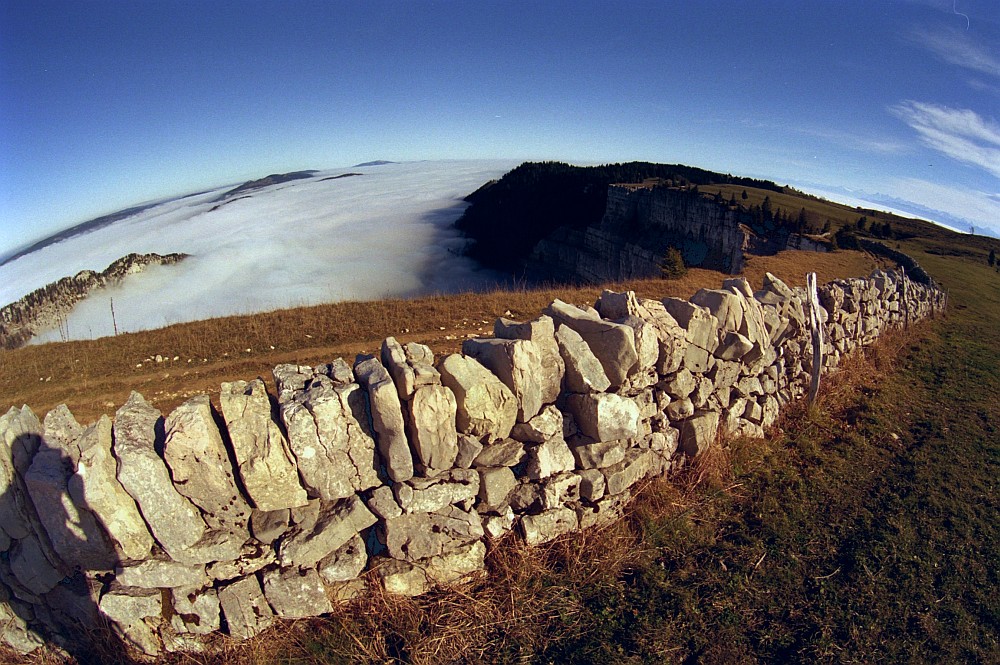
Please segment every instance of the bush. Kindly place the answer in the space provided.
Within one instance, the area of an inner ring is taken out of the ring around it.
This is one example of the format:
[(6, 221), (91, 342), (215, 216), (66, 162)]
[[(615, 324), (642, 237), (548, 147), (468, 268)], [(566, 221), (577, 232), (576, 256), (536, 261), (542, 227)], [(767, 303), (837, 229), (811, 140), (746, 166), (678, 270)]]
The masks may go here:
[(670, 279), (676, 279), (684, 276), (687, 272), (687, 268), (684, 262), (681, 252), (676, 247), (671, 247), (667, 249), (660, 267), (660, 271), (663, 278)]

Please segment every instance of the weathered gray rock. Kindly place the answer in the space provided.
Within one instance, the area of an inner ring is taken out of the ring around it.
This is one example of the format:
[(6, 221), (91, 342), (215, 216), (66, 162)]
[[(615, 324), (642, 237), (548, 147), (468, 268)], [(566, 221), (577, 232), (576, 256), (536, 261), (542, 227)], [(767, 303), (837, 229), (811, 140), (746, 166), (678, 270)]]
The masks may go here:
[(9, 599), (3, 595), (4, 590), (0, 587), (0, 641), (21, 654), (29, 654), (45, 644), (45, 640), (38, 632), (29, 626), (27, 620), (21, 615), (30, 613), (29, 606), (23, 606), (13, 599)]
[(535, 416), (542, 407), (543, 381), (551, 385), (551, 379), (545, 380), (541, 351), (535, 343), (527, 340), (489, 339), (468, 339), (463, 343), (462, 350), (465, 355), (476, 359), (499, 378), (511, 391), (517, 399), (518, 405), (517, 421), (524, 422)]
[(417, 560), (440, 555), (482, 538), (484, 534), (480, 518), (476, 513), (463, 511), (455, 507), (450, 507), (445, 512), (425, 514), (405, 514), (393, 519), (386, 520), (384, 525), (386, 546), (390, 555), (394, 558), (413, 562)]
[(265, 598), (256, 576), (251, 575), (218, 590), (218, 595), (223, 614), (228, 625), (230, 636), (238, 641), (248, 639), (267, 629), (273, 622), (273, 613)]
[(608, 524), (621, 518), (624, 513), (624, 508), (631, 497), (628, 490), (619, 494), (608, 494), (594, 504), (586, 505), (577, 505), (576, 510), (581, 530)]
[(688, 397), (696, 388), (697, 382), (694, 376), (687, 368), (682, 368), (676, 372), (673, 376), (665, 378), (659, 386), (669, 394), (674, 399), (683, 399)]
[(470, 507), (479, 492), (479, 475), (475, 470), (455, 469), (445, 475), (431, 479), (414, 478), (406, 483), (398, 483), (394, 485), (393, 490), (398, 504), (404, 512), (413, 513), (435, 512), (451, 505), (468, 503)]
[(532, 546), (551, 541), (561, 535), (572, 532), (578, 528), (578, 521), (577, 514), (571, 509), (564, 507), (559, 507), (541, 513), (537, 515), (524, 515), (521, 519), (520, 524), (526, 544)]
[(458, 453), (454, 465), (457, 468), (470, 468), (476, 458), (483, 451), (483, 444), (477, 439), (469, 435), (461, 434), (458, 437)]
[(368, 561), (368, 555), (364, 540), (360, 534), (356, 534), (346, 543), (325, 557), (319, 562), (318, 571), (324, 582), (331, 583), (349, 581), (357, 578), (364, 569)]
[(336, 384), (329, 377), (321, 375), (311, 379), (304, 388), (290, 394), (280, 405), (281, 416), (288, 432), (289, 445), (296, 458), (297, 467), (305, 486), (313, 495), (328, 501), (333, 501), (370, 488), (379, 484), (375, 454), (375, 443), (368, 425), (369, 417), (367, 402), (358, 384)]
[(485, 561), (486, 545), (481, 541), (477, 541), (471, 544), (429, 559), (424, 562), (424, 571), (430, 583), (438, 585), (446, 585), (453, 584), (485, 569)]
[(302, 618), (318, 616), (332, 612), (333, 608), (327, 597), (323, 582), (316, 569), (285, 568), (268, 571), (263, 574), (263, 588), (266, 599), (274, 609), (277, 616), (283, 618)]
[(200, 588), (211, 581), (207, 575), (205, 565), (193, 565), (180, 563), (172, 560), (156, 558), (124, 566), (117, 566), (115, 570), (115, 580), (123, 586), (147, 589), (166, 588)]
[(386, 557), (379, 557), (373, 566), (386, 592), (397, 595), (409, 597), (418, 596), (430, 590), (431, 586), (422, 566), (417, 566), (410, 562)]
[(483, 520), (484, 530), (489, 537), (495, 540), (502, 538), (513, 531), (516, 521), (516, 517), (510, 505), (500, 509), (499, 514), (488, 514), (483, 516)]
[(457, 402), (457, 431), (490, 441), (507, 437), (515, 423), (518, 411), (518, 400), (504, 383), (475, 359), (453, 354), (445, 357), (439, 366), (443, 384), (454, 392)]
[(433, 353), (427, 346), (411, 342), (403, 346), (393, 337), (388, 337), (383, 342), (381, 350), (381, 361), (393, 379), (401, 400), (409, 401), (416, 389), (423, 386), (440, 384), (440, 376), (438, 372), (433, 366)]
[(640, 416), (638, 407), (634, 401), (610, 392), (602, 394), (570, 395), (567, 401), (567, 409), (573, 416), (580, 431), (587, 436), (597, 441), (610, 441), (636, 437)]
[(709, 358), (719, 344), (719, 320), (706, 309), (679, 298), (665, 298), (663, 303), (667, 311), (685, 331), (685, 335), (689, 345), (685, 352), (683, 364), (693, 372), (704, 372), (710, 367)]
[(228, 532), (230, 538), (244, 542), (249, 535), (248, 529), (251, 509), (236, 484), (229, 456), (214, 420), (208, 395), (200, 395), (187, 401), (169, 415), (165, 423), (166, 438), (163, 454), (176, 489), (202, 510), (203, 518), (210, 528)]
[(565, 365), (555, 338), (555, 325), (552, 318), (544, 315), (532, 321), (521, 323), (501, 318), (494, 323), (494, 336), (501, 339), (519, 339), (531, 341), (536, 345), (541, 354), (542, 371), (540, 376), (542, 404), (551, 404), (557, 399), (562, 389), (562, 382), (565, 371)]
[(286, 508), (273, 511), (267, 511), (253, 510), (251, 514), (250, 526), (251, 532), (258, 541), (269, 544), (278, 539), (287, 529), (290, 523), (290, 510)]
[(556, 329), (555, 336), (561, 356), (565, 364), (565, 382), (567, 390), (576, 393), (603, 392), (611, 386), (611, 382), (600, 362), (580, 335), (570, 327), (562, 325)]
[(542, 443), (556, 436), (562, 436), (564, 421), (563, 415), (554, 405), (548, 405), (537, 415), (528, 421), (516, 424), (511, 433), (511, 438), (527, 443)]
[(282, 566), (311, 567), (349, 541), (362, 530), (376, 523), (377, 519), (367, 508), (361, 499), (355, 495), (332, 504), (322, 505), (319, 513), (315, 520), (307, 520), (297, 525), (281, 543), (278, 550), (278, 558)]
[(545, 309), (544, 313), (552, 317), (556, 323), (572, 328), (585, 340), (593, 353), (600, 362), (614, 389), (621, 385), (638, 361), (638, 356), (635, 346), (635, 335), (633, 329), (627, 326), (606, 321), (585, 311), (557, 299)]
[(413, 461), (405, 431), (405, 426), (398, 392), (388, 372), (376, 358), (359, 359), (354, 369), (359, 381), (368, 393), (373, 426), (377, 436), (377, 446), (389, 476), (395, 482), (401, 482), (413, 477), (414, 470)]
[(172, 589), (172, 597), (173, 615), (170, 623), (176, 632), (206, 635), (220, 630), (221, 616), (221, 608), (217, 592), (214, 588), (199, 589)]
[(598, 469), (614, 465), (624, 460), (626, 447), (624, 441), (617, 440), (613, 441), (602, 441), (591, 443), (580, 443), (574, 442), (570, 449), (576, 461), (577, 467), (581, 469)]
[(493, 467), (502, 466), (511, 467), (517, 465), (523, 458), (525, 454), (525, 448), (523, 444), (513, 439), (505, 439), (485, 446), (473, 462), (473, 467)]
[(417, 458), (427, 471), (427, 475), (436, 474), (451, 469), (458, 454), (458, 435), (456, 426), (457, 403), (454, 393), (447, 387), (440, 385), (427, 385), (416, 388), (412, 395), (408, 412), (412, 446)]
[(398, 516), (402, 513), (402, 509), (397, 502), (391, 489), (387, 486), (381, 486), (373, 489), (366, 503), (369, 509), (381, 519), (387, 519)]
[(754, 344), (749, 339), (737, 332), (728, 332), (719, 346), (714, 353), (717, 358), (727, 361), (738, 361), (753, 349)]
[(264, 511), (272, 511), (304, 505), (309, 499), (298, 481), (297, 467), (286, 439), (272, 417), (271, 404), (262, 379), (256, 379), (249, 383), (242, 381), (222, 384), (220, 395), (221, 406), (243, 486), (255, 508)]
[(19, 583), (32, 593), (37, 594), (43, 594), (51, 590), (64, 578), (64, 574), (48, 553), (44, 550), (41, 542), (33, 533), (12, 544), (9, 553), (9, 560), (11, 571)]
[(658, 463), (661, 458), (653, 451), (649, 449), (631, 449), (626, 452), (626, 457), (624, 461), (602, 470), (606, 481), (606, 494), (611, 495), (619, 494), (628, 489), (637, 482), (652, 475), (659, 470)]
[(596, 501), (600, 499), (604, 496), (606, 488), (606, 483), (604, 475), (598, 468), (580, 470), (576, 473), (580, 476), (580, 482), (578, 491), (581, 498), (591, 501)]
[(44, 427), (43, 438), (49, 447), (60, 449), (71, 461), (73, 469), (79, 458), (79, 449), (76, 442), (85, 429), (76, 419), (65, 404), (60, 404), (46, 414), (43, 423)]
[(667, 406), (666, 414), (671, 421), (676, 421), (685, 419), (694, 414), (695, 408), (693, 402), (690, 398), (685, 398), (679, 400), (673, 401)]
[(702, 453), (710, 447), (714, 440), (718, 429), (719, 419), (719, 413), (715, 411), (703, 411), (696, 414), (682, 423), (680, 430), (680, 448), (688, 457), (694, 457)]
[(507, 467), (479, 468), (480, 481), (479, 486), (479, 507), (484, 510), (497, 510), (505, 504), (510, 494), (517, 485), (517, 481), (511, 469)]
[(107, 592), (100, 600), (100, 611), (111, 620), (114, 630), (126, 641), (150, 656), (157, 656), (161, 647), (160, 642), (151, 626), (156, 626), (163, 611), (161, 593), (157, 590), (131, 589), (118, 589)]
[[(113, 567), (116, 555), (105, 533), (89, 510), (79, 508), (72, 500), (68, 492), (68, 482), (73, 470), (73, 462), (58, 443), (50, 444), (46, 437), (35, 455), (23, 479), (40, 521), (57, 556), (69, 566), (80, 566), (87, 570), (109, 570)], [(47, 419), (50, 431), (52, 423)]]
[(582, 478), (574, 473), (560, 473), (545, 480), (541, 487), (540, 497), (542, 508), (547, 510), (559, 507), (564, 504), (578, 501), (580, 497), (579, 490)]
[(276, 562), (276, 556), (273, 547), (250, 541), (244, 545), (239, 555), (233, 560), (209, 563), (206, 567), (206, 573), (212, 580), (221, 581), (228, 581), (252, 574)]
[(21, 410), (13, 407), (0, 418), (0, 527), (13, 539), (24, 538), (36, 531), (32, 523), (38, 520), (21, 479), (27, 471), (40, 444), (42, 425), (26, 405)]
[(560, 434), (538, 445), (530, 447), (527, 452), (527, 461), (525, 469), (526, 477), (533, 480), (540, 480), (559, 473), (572, 470), (575, 464), (575, 458), (566, 442)]
[(114, 454), (118, 461), (118, 480), (135, 501), (152, 533), (171, 557), (177, 559), (202, 538), (206, 531), (206, 525), (197, 508), (174, 487), (164, 462), (157, 453), (157, 432), (162, 430), (162, 419), (159, 411), (150, 405), (135, 391), (117, 413), (114, 424)]
[(153, 540), (133, 498), (127, 493), (117, 479), (117, 462), (112, 454), (112, 421), (106, 416), (102, 416), (100, 420), (82, 433), (78, 441), (81, 452), (76, 473), (67, 480), (68, 490), (76, 506), (86, 506), (95, 516), (114, 542), (123, 558), (127, 560), (137, 560), (145, 558), (152, 548)]

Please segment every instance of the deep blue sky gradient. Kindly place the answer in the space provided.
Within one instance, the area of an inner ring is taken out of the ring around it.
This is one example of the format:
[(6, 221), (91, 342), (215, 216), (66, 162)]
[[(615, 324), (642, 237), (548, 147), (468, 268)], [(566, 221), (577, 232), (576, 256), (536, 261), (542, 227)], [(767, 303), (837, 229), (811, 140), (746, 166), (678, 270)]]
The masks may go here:
[(1000, 229), (1000, 4), (994, 0), (864, 0), (598, 2), (244, 1), (86, 1), (6, 0), (0, 3), (0, 253), (77, 222), (136, 203), (289, 170), (338, 167), (372, 159), (509, 158), (594, 162), (644, 160), (682, 163), (839, 192), (911, 202), (967, 223)]

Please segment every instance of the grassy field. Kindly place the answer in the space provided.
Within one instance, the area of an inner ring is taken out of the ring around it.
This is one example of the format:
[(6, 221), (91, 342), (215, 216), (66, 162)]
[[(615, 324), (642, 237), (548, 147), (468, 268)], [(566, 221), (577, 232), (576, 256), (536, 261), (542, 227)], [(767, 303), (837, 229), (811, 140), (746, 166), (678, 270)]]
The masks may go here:
[[(817, 662), (1000, 663), (1000, 351), (1000, 276), (985, 265), (975, 238), (965, 245), (932, 238), (901, 243), (950, 293), (950, 314), (887, 337), (875, 348), (855, 356), (824, 386), (818, 405), (790, 409), (765, 441), (733, 440), (716, 447), (677, 477), (644, 485), (625, 519), (603, 529), (570, 535), (531, 550), (492, 543), (487, 559), (489, 576), (412, 600), (376, 594), (345, 606), (328, 618), (285, 623), (246, 643), (226, 645), (218, 656), (167, 656), (169, 663), (686, 663)], [(431, 342), (439, 350), (456, 347), (462, 335), (483, 332), (498, 313), (529, 317), (555, 295), (576, 301), (591, 301), (597, 290), (565, 290), (379, 303), (375, 310), (353, 303), (320, 310), (320, 318), (297, 312), (235, 320), (116, 338), (113, 353), (97, 358), (96, 342), (34, 347), (0, 356), (0, 396), (24, 401), (43, 412), (58, 400), (77, 399), (55, 376), (87, 376), (110, 404), (120, 403), (124, 390), (145, 380), (152, 390), (174, 390), (158, 375), (188, 364), (184, 352), (210, 359), (184, 378), (216, 390), (221, 376), (266, 373), (279, 360), (311, 362), (374, 348), (385, 333)], [(807, 267), (820, 270), (820, 280), (868, 272), (864, 256), (842, 251), (831, 255), (793, 254), (749, 262), (752, 282), (765, 267), (795, 282)], [(715, 286), (722, 276), (691, 271), (683, 283), (649, 282), (635, 285), (642, 293), (688, 295), (700, 285)], [(240, 356), (241, 348), (267, 348), (280, 330), (288, 345)], [(152, 365), (145, 359), (156, 353), (179, 353), (182, 360)], [(90, 414), (114, 410), (85, 400), (73, 408)], [(108, 366), (121, 367), (121, 377), (107, 378)], [(181, 397), (160, 396), (161, 409)], [(30, 378), (22, 388), (12, 374)]]

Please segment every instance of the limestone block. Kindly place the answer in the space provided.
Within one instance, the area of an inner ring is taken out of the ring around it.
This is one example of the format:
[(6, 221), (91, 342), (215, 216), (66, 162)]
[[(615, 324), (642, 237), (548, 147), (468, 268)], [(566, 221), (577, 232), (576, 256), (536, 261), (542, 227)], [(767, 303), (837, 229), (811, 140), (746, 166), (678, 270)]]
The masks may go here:
[(695, 389), (697, 382), (693, 374), (687, 368), (682, 368), (673, 375), (665, 378), (658, 386), (665, 391), (674, 399), (683, 399), (688, 397)]
[(409, 401), (417, 388), (423, 386), (440, 384), (440, 376), (438, 372), (433, 366), (433, 352), (424, 345), (413, 343), (402, 345), (393, 337), (388, 337), (383, 342), (381, 350), (381, 361), (392, 377), (401, 400)]
[(100, 611), (113, 622), (114, 629), (126, 641), (150, 656), (156, 656), (160, 650), (160, 643), (146, 619), (155, 626), (162, 613), (162, 599), (159, 590), (118, 589), (107, 592), (100, 600)]
[(576, 393), (603, 392), (610, 387), (611, 383), (601, 363), (581, 336), (574, 330), (568, 326), (560, 325), (555, 332), (555, 337), (562, 358), (565, 364), (565, 384), (568, 391)]
[(479, 493), (480, 475), (477, 471), (462, 469), (454, 469), (446, 475), (431, 479), (414, 478), (407, 482), (394, 484), (393, 489), (397, 503), (404, 512), (411, 513), (435, 512), (451, 505), (467, 503), (470, 507)]
[(272, 417), (271, 404), (262, 379), (256, 379), (249, 383), (242, 381), (222, 384), (220, 395), (221, 406), (243, 486), (255, 508), (265, 512), (304, 505), (308, 500), (305, 490), (299, 485), (297, 467), (286, 439)]
[(680, 449), (689, 457), (695, 457), (709, 448), (714, 441), (717, 432), (719, 421), (719, 413), (715, 411), (703, 411), (696, 414), (682, 423), (680, 429)]
[(626, 456), (624, 461), (602, 470), (606, 483), (606, 494), (611, 495), (619, 494), (633, 486), (637, 482), (651, 475), (658, 471), (657, 464), (660, 457), (652, 450), (631, 449), (626, 452)]
[(442, 377), (442, 383), (453, 391), (457, 402), (456, 424), (459, 432), (491, 441), (507, 437), (515, 423), (518, 411), (518, 400), (503, 382), (476, 360), (453, 353), (443, 358), (439, 367)]
[(532, 480), (539, 480), (547, 478), (552, 475), (573, 469), (575, 465), (575, 458), (566, 442), (562, 437), (561, 433), (536, 446), (529, 447), (526, 454), (527, 461), (525, 472), (526, 477)]
[(162, 427), (161, 414), (137, 393), (133, 391), (128, 401), (117, 411), (114, 426), (114, 454), (118, 461), (118, 480), (135, 501), (155, 538), (175, 560), (200, 540), (206, 531), (206, 525), (198, 509), (174, 487), (165, 464), (156, 451), (161, 442), (157, 440), (157, 430)]
[(49, 591), (64, 578), (64, 575), (51, 560), (37, 537), (33, 533), (13, 543), (9, 551), (9, 560), (11, 571), (18, 582), (31, 592), (35, 594), (43, 594)]
[(705, 308), (684, 300), (676, 298), (667, 298), (662, 301), (667, 311), (685, 331), (688, 342), (692, 345), (710, 354), (717, 348), (719, 341), (719, 334), (720, 325), (718, 319)]
[(444, 585), (453, 584), (478, 572), (484, 570), (485, 564), (486, 545), (481, 541), (477, 541), (460, 549), (427, 559), (423, 567), (429, 582), (438, 585)]
[(511, 467), (520, 463), (525, 454), (525, 447), (521, 442), (508, 438), (485, 446), (473, 462), (473, 467), (496, 467), (500, 466)]
[(411, 562), (449, 552), (483, 537), (484, 533), (479, 516), (475, 513), (465, 512), (453, 506), (438, 513), (420, 514), (407, 514), (385, 521), (384, 526), (386, 546), (391, 557)]
[(635, 345), (635, 332), (628, 326), (605, 321), (585, 311), (556, 299), (543, 312), (552, 317), (556, 323), (573, 329), (582, 337), (600, 362), (613, 388), (620, 387), (639, 360)]
[(375, 444), (369, 425), (369, 409), (363, 392), (357, 384), (336, 384), (326, 376), (320, 375), (310, 380), (304, 389), (286, 395), (286, 399), (280, 402), (280, 414), (288, 433), (289, 445), (295, 456), (299, 473), (305, 486), (311, 494), (328, 501), (333, 501), (370, 488), (379, 484), (375, 454)]
[(618, 440), (614, 441), (603, 441), (592, 443), (574, 443), (571, 447), (571, 451), (575, 458), (577, 467), (581, 469), (598, 469), (614, 465), (624, 460), (626, 447), (624, 441)]
[(220, 630), (221, 618), (221, 608), (217, 591), (212, 588), (202, 589), (172, 589), (172, 604), (174, 612), (171, 623), (172, 627), (179, 633), (189, 633), (203, 635), (211, 634)]
[(319, 561), (318, 571), (324, 582), (331, 583), (349, 581), (357, 578), (364, 569), (368, 561), (368, 554), (364, 540), (360, 534), (356, 534), (346, 543)]
[(402, 514), (402, 510), (395, 498), (391, 489), (387, 486), (381, 486), (373, 489), (367, 503), (369, 509), (381, 519), (387, 519), (398, 516)]
[(738, 332), (743, 325), (744, 313), (744, 300), (737, 294), (724, 290), (701, 289), (689, 300), (693, 304), (706, 308), (718, 321), (720, 327), (723, 331)]
[(507, 466), (479, 468), (478, 472), (480, 476), (479, 491), (479, 507), (486, 510), (496, 510), (505, 504), (510, 494), (517, 485), (517, 481), (512, 471)]
[(464, 434), (458, 434), (458, 453), (454, 465), (457, 468), (470, 468), (476, 458), (483, 451), (483, 445), (477, 438)]
[(537, 415), (528, 421), (516, 424), (511, 433), (511, 438), (527, 443), (542, 443), (556, 436), (561, 436), (563, 432), (563, 415), (554, 405), (548, 405)]
[(286, 508), (273, 511), (266, 511), (252, 510), (250, 524), (252, 535), (262, 543), (269, 544), (278, 539), (288, 528), (290, 521), (290, 510)]
[(302, 569), (293, 567), (267, 571), (263, 575), (263, 589), (265, 597), (279, 618), (302, 618), (318, 616), (332, 612), (333, 608), (327, 597), (323, 581), (316, 569)]
[(354, 369), (359, 382), (368, 392), (373, 427), (376, 433), (377, 447), (390, 478), (395, 482), (402, 482), (412, 477), (414, 472), (412, 457), (405, 431), (405, 425), (398, 392), (388, 372), (376, 358), (359, 359)]
[(516, 517), (513, 510), (510, 506), (506, 506), (499, 514), (488, 514), (483, 517), (484, 532), (492, 539), (497, 540), (503, 537), (509, 533), (514, 529)]
[(567, 401), (567, 410), (573, 415), (580, 432), (597, 441), (610, 441), (635, 437), (637, 433), (640, 416), (638, 406), (630, 399), (611, 393), (570, 395)]
[(209, 527), (231, 533), (230, 537), (241, 542), (249, 536), (248, 527), (251, 509), (236, 484), (229, 456), (214, 420), (208, 395), (200, 395), (189, 400), (173, 411), (165, 421), (166, 437), (163, 454), (176, 489), (201, 509), (205, 521)]
[(689, 397), (684, 399), (673, 401), (667, 407), (666, 413), (671, 422), (685, 419), (693, 415), (695, 408), (693, 402)]
[(439, 385), (427, 385), (416, 388), (410, 401), (409, 418), (412, 445), (418, 459), (425, 468), (436, 473), (452, 468), (458, 454), (458, 436), (456, 426), (457, 404), (454, 394), (449, 388)]
[(542, 371), (540, 377), (543, 404), (550, 404), (556, 400), (561, 392), (563, 379), (565, 372), (565, 364), (555, 338), (555, 323), (550, 317), (544, 315), (532, 321), (521, 323), (501, 318), (494, 323), (494, 336), (501, 339), (519, 339), (531, 341), (537, 346), (541, 354)]
[(568, 472), (558, 474), (549, 478), (543, 483), (540, 495), (543, 510), (553, 509), (561, 506), (565, 503), (574, 502), (580, 499), (579, 489), (582, 479), (577, 473)]
[(210, 582), (204, 565), (194, 565), (179, 563), (170, 559), (156, 558), (124, 566), (116, 566), (115, 571), (115, 578), (118, 583), (124, 586), (147, 589), (166, 588), (199, 588)]
[(534, 417), (540, 410), (543, 404), (543, 382), (547, 385), (551, 385), (554, 379), (545, 377), (541, 351), (535, 343), (527, 340), (489, 339), (466, 339), (462, 346), (462, 350), (465, 355), (476, 359), (499, 378), (511, 391), (518, 400), (517, 422), (524, 422)]
[(209, 563), (206, 567), (206, 573), (212, 580), (221, 581), (227, 581), (252, 574), (276, 562), (276, 556), (273, 547), (250, 541), (243, 546), (239, 555), (233, 560)]
[(82, 433), (78, 441), (81, 452), (76, 473), (67, 480), (68, 491), (76, 506), (86, 506), (95, 516), (114, 542), (124, 559), (135, 560), (146, 558), (152, 548), (153, 540), (133, 498), (127, 493), (117, 479), (117, 462), (112, 454), (112, 421), (106, 416), (102, 416), (100, 420)]
[(75, 468), (79, 458), (79, 449), (76, 442), (85, 429), (76, 419), (65, 404), (60, 404), (46, 414), (43, 423), (44, 428), (43, 438), (50, 448), (57, 448), (63, 452), (71, 462), (71, 468)]
[(529, 546), (533, 546), (547, 542), (567, 533), (577, 530), (578, 526), (578, 520), (576, 512), (569, 508), (559, 507), (541, 513), (537, 515), (526, 515), (522, 516), (520, 523), (525, 542)]
[(754, 347), (754, 343), (744, 336), (737, 332), (727, 332), (722, 342), (714, 353), (715, 357), (725, 361), (737, 361), (744, 357)]
[(591, 501), (596, 501), (603, 497), (605, 493), (606, 485), (604, 474), (597, 468), (576, 471), (580, 478), (579, 493), (581, 498)]
[(24, 478), (24, 482), (34, 508), (56, 555), (70, 566), (80, 566), (87, 570), (110, 570), (113, 566), (116, 555), (103, 529), (89, 510), (78, 508), (68, 493), (68, 480), (73, 471), (73, 463), (58, 443), (50, 444), (47, 436), (36, 453)]
[(386, 592), (398, 595), (410, 597), (418, 596), (430, 590), (431, 585), (422, 567), (416, 566), (412, 563), (387, 557), (379, 557), (374, 567)]
[(249, 639), (266, 629), (272, 624), (274, 615), (262, 591), (259, 581), (255, 575), (250, 575), (220, 589), (218, 595), (223, 614), (229, 627), (230, 636), (237, 640)]
[(32, 523), (38, 520), (21, 479), (28, 469), (32, 459), (39, 446), (42, 425), (27, 406), (22, 409), (12, 408), (0, 418), (0, 526), (10, 538), (17, 539), (24, 538), (36, 531)]
[(507, 499), (514, 512), (519, 514), (529, 512), (534, 514), (541, 510), (543, 488), (542, 484), (530, 481), (526, 479), (522, 479), (510, 494)]
[(306, 520), (296, 525), (279, 546), (278, 559), (282, 566), (311, 567), (349, 541), (362, 530), (376, 523), (377, 519), (367, 508), (357, 495), (329, 504), (322, 504), (318, 515), (315, 520)]
[(630, 499), (630, 492), (626, 490), (618, 494), (608, 494), (594, 504), (590, 505), (577, 505), (576, 510), (580, 529), (584, 529), (606, 525), (619, 519), (623, 516), (625, 507)]

